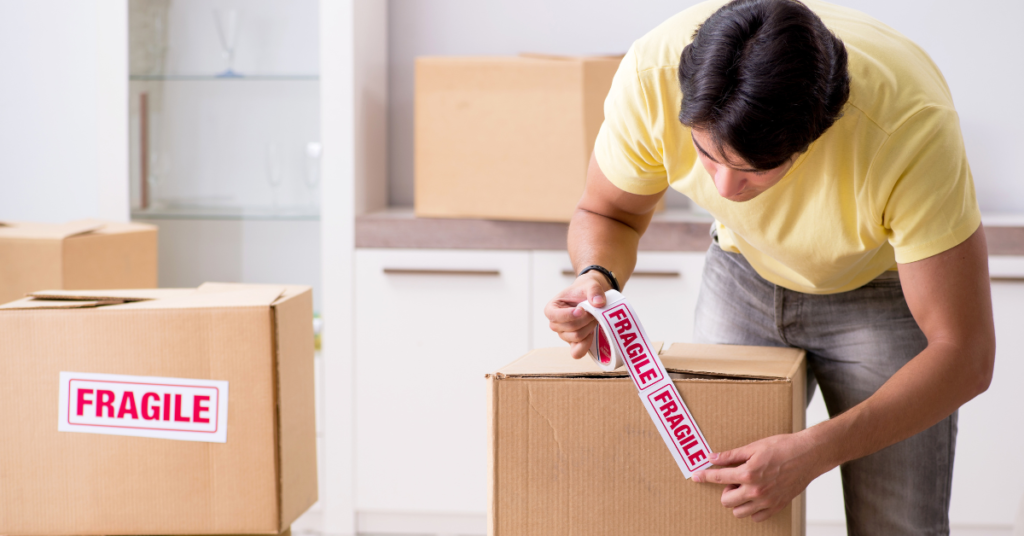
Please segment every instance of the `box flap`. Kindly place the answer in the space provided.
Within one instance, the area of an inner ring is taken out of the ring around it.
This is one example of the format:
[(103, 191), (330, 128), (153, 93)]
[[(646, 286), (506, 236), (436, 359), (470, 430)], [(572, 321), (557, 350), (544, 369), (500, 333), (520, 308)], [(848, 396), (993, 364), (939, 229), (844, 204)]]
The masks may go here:
[(123, 303), (123, 301), (117, 300), (69, 300), (63, 299), (57, 300), (39, 299), (27, 297), (22, 299), (0, 305), (0, 310), (53, 309), (61, 309), (88, 308)]
[[(563, 347), (543, 348), (534, 350), (501, 369), (496, 373), (498, 377), (548, 376), (559, 377), (579, 377), (584, 376), (607, 377), (616, 377), (628, 375), (624, 366), (613, 372), (606, 373), (601, 370), (589, 355), (579, 359), (573, 359), (570, 354), (568, 345)], [(663, 342), (653, 342), (652, 346), (660, 353)]]
[(264, 285), (233, 283), (205, 283), (192, 292), (155, 300), (135, 302), (116, 306), (118, 308), (185, 308), (270, 306), (285, 292), (285, 285)]
[(58, 240), (98, 230), (105, 226), (105, 223), (97, 220), (77, 220), (70, 222), (58, 224), (33, 222), (5, 222), (0, 227), (0, 238), (35, 239), (54, 239)]
[[(659, 350), (659, 356), (668, 372), (738, 378), (765, 379), (791, 379), (798, 368), (803, 350), (792, 348), (780, 348), (725, 345), (705, 345), (677, 343), (665, 350), (661, 349), (662, 343), (654, 343)], [(568, 347), (536, 349), (496, 372), (497, 377), (612, 377), (627, 375), (624, 366), (611, 373), (603, 373), (589, 356), (576, 360), (570, 356)]]
[(796, 348), (676, 343), (661, 352), (660, 357), (668, 372), (685, 372), (708, 375), (768, 379), (792, 379), (799, 366), (804, 350)]
[(194, 292), (194, 289), (106, 289), (104, 290), (47, 290), (32, 292), (27, 296), (39, 300), (97, 300), (121, 302), (131, 302), (166, 298)]
[(518, 56), (524, 58), (548, 60), (588, 61), (589, 60), (621, 60), (626, 54), (586, 55), (575, 56), (573, 55), (563, 55), (539, 53), (528, 52), (518, 53)]
[(89, 234), (112, 235), (146, 232), (157, 232), (158, 229), (156, 225), (138, 222), (116, 222), (104, 221), (101, 227), (93, 231)]
[(156, 309), (222, 307), (271, 306), (289, 288), (282, 285), (259, 285), (224, 283), (206, 283), (195, 289), (58, 290), (40, 291), (31, 294), (28, 298), (10, 303), (0, 309), (23, 309), (84, 308), (104, 306), (104, 309), (123, 308)]

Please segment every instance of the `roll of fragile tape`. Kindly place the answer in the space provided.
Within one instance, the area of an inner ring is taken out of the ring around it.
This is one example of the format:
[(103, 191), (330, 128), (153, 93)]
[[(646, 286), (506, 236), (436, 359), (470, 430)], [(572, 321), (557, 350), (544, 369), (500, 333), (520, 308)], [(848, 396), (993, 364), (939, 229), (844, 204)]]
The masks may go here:
[(588, 302), (579, 304), (597, 320), (598, 326), (591, 348), (591, 356), (602, 370), (609, 372), (625, 365), (643, 403), (670, 452), (685, 477), (689, 478), (694, 471), (704, 469), (712, 465), (709, 459), (711, 451), (702, 433), (655, 351), (642, 325), (636, 312), (621, 293), (611, 290), (606, 293), (607, 304), (599, 309)]

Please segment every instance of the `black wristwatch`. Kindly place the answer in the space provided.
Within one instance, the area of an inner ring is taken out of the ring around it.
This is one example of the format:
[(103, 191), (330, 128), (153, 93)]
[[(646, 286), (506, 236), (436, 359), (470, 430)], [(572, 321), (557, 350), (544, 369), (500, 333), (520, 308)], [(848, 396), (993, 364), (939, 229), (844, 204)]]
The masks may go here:
[(615, 291), (621, 291), (620, 286), (613, 272), (599, 265), (590, 265), (580, 271), (577, 277), (581, 276), (590, 271), (597, 271), (603, 274), (607, 279)]

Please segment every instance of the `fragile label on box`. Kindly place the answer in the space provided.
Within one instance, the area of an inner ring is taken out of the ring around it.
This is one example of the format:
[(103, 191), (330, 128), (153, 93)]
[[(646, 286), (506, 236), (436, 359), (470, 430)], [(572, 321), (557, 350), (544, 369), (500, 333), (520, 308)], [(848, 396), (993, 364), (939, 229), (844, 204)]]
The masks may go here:
[(74, 372), (61, 371), (58, 431), (131, 436), (166, 439), (226, 443), (227, 425), (228, 381)]

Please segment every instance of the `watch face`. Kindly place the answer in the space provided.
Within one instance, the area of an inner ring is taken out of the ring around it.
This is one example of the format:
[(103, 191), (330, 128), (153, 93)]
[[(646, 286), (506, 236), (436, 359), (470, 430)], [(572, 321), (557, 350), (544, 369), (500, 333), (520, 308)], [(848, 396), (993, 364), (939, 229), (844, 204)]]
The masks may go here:
[(609, 365), (612, 361), (612, 355), (610, 345), (607, 337), (604, 333), (600, 326), (596, 326), (596, 336), (598, 344), (600, 362), (604, 365)]

